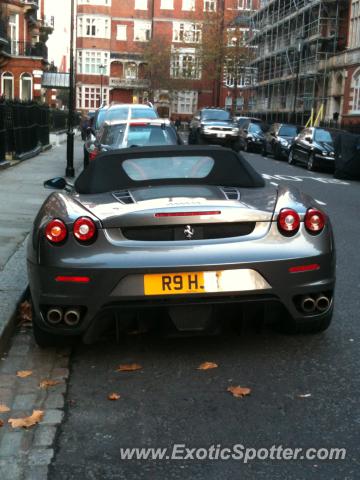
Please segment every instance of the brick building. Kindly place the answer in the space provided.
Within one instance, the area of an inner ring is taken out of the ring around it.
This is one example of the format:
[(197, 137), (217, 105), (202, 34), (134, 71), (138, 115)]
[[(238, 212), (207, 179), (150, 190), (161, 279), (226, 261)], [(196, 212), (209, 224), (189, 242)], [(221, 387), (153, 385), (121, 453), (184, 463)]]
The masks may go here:
[[(152, 99), (163, 115), (189, 116), (199, 107), (218, 104), (239, 109), (243, 108), (244, 102), (242, 91), (243, 86), (254, 80), (253, 70), (243, 66), (234, 79), (234, 74), (224, 71), (216, 85), (209, 71), (204, 71), (198, 56), (202, 46), (202, 28), (208, 17), (217, 15), (221, 24), (225, 42), (231, 42), (231, 32), (236, 29), (241, 31), (245, 41), (249, 30), (248, 19), (250, 14), (258, 4), (258, 0), (78, 0), (76, 20), (77, 28), (76, 54), (77, 70), (77, 108), (85, 110), (95, 109), (103, 102), (145, 102)], [(181, 88), (171, 93), (165, 88), (160, 88), (150, 94), (151, 86), (147, 77), (144, 50), (146, 44), (157, 39), (164, 39), (170, 44), (171, 58), (168, 68), (170, 77), (176, 79)], [(214, 44), (219, 41), (214, 37)]]
[(43, 71), (49, 68), (46, 43), (48, 36), (53, 30), (53, 19), (46, 19), (44, 13), (44, 0), (1, 0), (0, 6), (0, 95), (8, 99), (35, 100), (43, 100), (47, 93), (41, 89), (41, 79)]

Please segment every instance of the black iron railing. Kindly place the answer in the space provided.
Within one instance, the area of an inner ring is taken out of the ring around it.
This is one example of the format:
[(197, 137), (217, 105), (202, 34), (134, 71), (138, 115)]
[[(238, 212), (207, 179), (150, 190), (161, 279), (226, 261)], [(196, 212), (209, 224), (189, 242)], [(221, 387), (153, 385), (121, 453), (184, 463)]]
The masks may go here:
[(40, 42), (33, 44), (29, 42), (22, 42), (11, 40), (10, 43), (10, 51), (11, 55), (20, 56), (39, 57), (47, 59), (48, 55), (48, 49), (44, 43)]

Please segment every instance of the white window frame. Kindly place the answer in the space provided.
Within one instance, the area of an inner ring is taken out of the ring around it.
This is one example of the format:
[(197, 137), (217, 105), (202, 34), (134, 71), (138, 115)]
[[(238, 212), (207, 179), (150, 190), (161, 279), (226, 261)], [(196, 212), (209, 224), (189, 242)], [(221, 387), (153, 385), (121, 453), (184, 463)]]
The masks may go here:
[(174, 0), (161, 0), (160, 7), (161, 10), (173, 10), (174, 8)]
[(185, 79), (194, 80), (200, 80), (202, 72), (201, 69), (200, 58), (197, 53), (195, 48), (189, 48), (187, 49), (173, 49), (171, 56), (170, 73), (171, 78)]
[(217, 6), (217, 0), (204, 0), (204, 4), (203, 9), (204, 12), (216, 12)]
[(197, 22), (183, 22), (173, 21), (173, 42), (184, 43), (201, 43), (202, 33), (202, 27), (201, 23)]
[(1, 78), (1, 95), (5, 95), (5, 81), (7, 81), (11, 80), (11, 96), (6, 98), (11, 100), (14, 99), (14, 76), (11, 72), (7, 71), (6, 71), (2, 73)]
[(182, 0), (182, 11), (195, 11), (196, 5), (196, 0)]
[(83, 5), (92, 5), (107, 6), (111, 6), (111, 1), (113, 0), (77, 0), (78, 4)]
[(353, 97), (352, 104), (352, 113), (356, 114), (360, 114), (360, 69), (359, 69), (354, 73), (352, 81), (353, 94), (352, 99)]
[[(151, 36), (151, 22), (146, 20), (134, 20), (134, 42), (146, 42), (150, 40)], [(142, 35), (139, 34), (144, 34)]]
[[(77, 24), (77, 37), (82, 38), (104, 38), (109, 39), (110, 35), (111, 17), (103, 15), (78, 15)], [(89, 26), (94, 33), (88, 30)]]
[(237, 10), (242, 10), (249, 11), (253, 10), (253, 1), (251, 0), (237, 0)]
[[(20, 90), (19, 88), (20, 94), (20, 98), (21, 100), (30, 101), (33, 99), (33, 76), (28, 72), (22, 72), (19, 78), (19, 82)], [(30, 98), (24, 99), (23, 96), (23, 82), (24, 80), (30, 83)]]
[(117, 27), (116, 40), (121, 41), (127, 41), (127, 25), (125, 24), (117, 24)]
[[(101, 85), (87, 84), (77, 86), (77, 93), (76, 97), (77, 101), (77, 108), (84, 110), (93, 110), (99, 108), (101, 101)], [(103, 86), (102, 89), (103, 103), (109, 104), (109, 89), (107, 86)], [(87, 104), (87, 100), (89, 103)]]
[[(107, 76), (109, 75), (110, 53), (109, 51), (97, 50), (77, 49), (77, 74), (94, 75), (98, 75), (102, 74)], [(104, 65), (105, 68), (102, 73), (99, 69), (100, 65)], [(97, 61), (91, 61), (92, 57)], [(86, 61), (89, 60), (89, 62)]]
[(18, 46), (19, 38), (19, 14), (15, 13), (13, 13), (9, 15), (9, 28), (10, 40), (11, 54), (14, 55), (18, 55), (19, 51), (19, 44)]
[(183, 91), (175, 91), (173, 95), (172, 104), (172, 113), (179, 114), (189, 114), (191, 115), (195, 113), (198, 107), (198, 92), (193, 90), (187, 90)]
[(148, 0), (135, 0), (134, 9), (137, 10), (148, 10)]

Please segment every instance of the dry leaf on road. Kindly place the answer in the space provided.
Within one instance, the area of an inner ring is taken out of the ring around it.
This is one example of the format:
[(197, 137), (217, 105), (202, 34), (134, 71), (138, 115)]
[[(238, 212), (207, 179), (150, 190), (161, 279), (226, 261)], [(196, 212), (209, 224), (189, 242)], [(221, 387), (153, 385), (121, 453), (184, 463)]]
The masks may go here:
[(46, 389), (50, 387), (55, 386), (61, 383), (63, 383), (57, 380), (45, 379), (43, 380), (41, 380), (39, 384), (39, 387), (43, 389)]
[(211, 369), (218, 368), (218, 365), (216, 363), (210, 362), (205, 362), (201, 364), (196, 368), (199, 370), (207, 370)]
[(246, 387), (236, 386), (231, 386), (226, 389), (236, 398), (241, 398), (250, 394), (251, 393), (251, 389)]
[(0, 413), (5, 413), (10, 411), (10, 408), (8, 407), (6, 407), (8, 406), (4, 404), (0, 404)]
[(44, 412), (40, 410), (33, 410), (32, 415), (27, 417), (15, 419), (14, 418), (10, 418), (7, 422), (11, 424), (12, 428), (27, 428), (31, 427), (35, 425), (41, 421), (44, 415)]
[(16, 375), (18, 376), (16, 377), (25, 378), (31, 376), (33, 372), (30, 370), (23, 370), (21, 371), (17, 371)]
[(0, 419), (0, 428), (3, 427), (4, 423), (3, 420)]
[(117, 400), (121, 398), (122, 397), (118, 394), (116, 393), (112, 393), (108, 395), (108, 400), (116, 401)]
[(128, 372), (132, 371), (141, 370), (142, 368), (142, 366), (136, 363), (131, 363), (133, 364), (120, 364), (116, 371), (123, 372)]
[(19, 307), (18, 319), (19, 317), (19, 322), (24, 326), (30, 326), (32, 323), (32, 307), (30, 302), (26, 301), (22, 302)]

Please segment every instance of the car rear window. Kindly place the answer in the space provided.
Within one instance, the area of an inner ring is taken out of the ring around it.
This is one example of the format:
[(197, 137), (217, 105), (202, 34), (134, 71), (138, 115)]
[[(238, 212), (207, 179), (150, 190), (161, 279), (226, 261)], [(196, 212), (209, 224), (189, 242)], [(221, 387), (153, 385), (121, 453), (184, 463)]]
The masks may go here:
[(226, 121), (230, 119), (231, 117), (229, 112), (222, 110), (206, 110), (202, 112), (202, 119), (205, 120), (217, 120)]
[(118, 107), (120, 108), (116, 108), (108, 110), (105, 116), (104, 120), (108, 121), (119, 120), (127, 120), (129, 113), (129, 108), (127, 107)]
[(158, 118), (158, 116), (154, 109), (150, 108), (131, 108), (131, 110), (130, 114), (132, 119), (145, 118)]
[(189, 156), (185, 157), (181, 156), (167, 156), (165, 157), (159, 157), (139, 158), (126, 160), (122, 163), (122, 167), (131, 180), (137, 181), (152, 180), (179, 179), (189, 179), (204, 178), (209, 175), (215, 163), (213, 158), (206, 156)]
[(177, 145), (177, 140), (176, 135), (172, 129), (168, 127), (163, 127), (160, 125), (130, 125), (127, 137), (124, 147), (143, 146), (170, 145)]
[(287, 136), (292, 137), (292, 136), (296, 136), (298, 132), (297, 128), (298, 127), (286, 125), (288, 126), (282, 126), (279, 131), (279, 135)]

